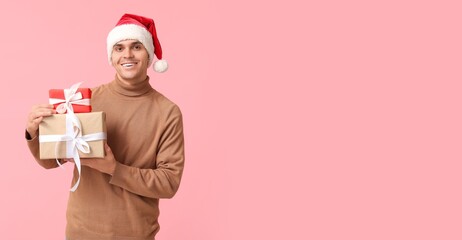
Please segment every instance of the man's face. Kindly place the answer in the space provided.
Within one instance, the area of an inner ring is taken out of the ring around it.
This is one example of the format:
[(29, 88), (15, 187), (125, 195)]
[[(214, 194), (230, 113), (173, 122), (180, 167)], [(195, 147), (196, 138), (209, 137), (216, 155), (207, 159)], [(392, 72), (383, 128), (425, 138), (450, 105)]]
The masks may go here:
[(112, 64), (116, 71), (119, 79), (131, 83), (135, 83), (140, 82), (146, 79), (147, 75), (147, 71), (149, 60), (149, 56), (143, 44), (137, 40), (123, 40), (114, 45), (112, 52), (112, 59), (111, 57)]

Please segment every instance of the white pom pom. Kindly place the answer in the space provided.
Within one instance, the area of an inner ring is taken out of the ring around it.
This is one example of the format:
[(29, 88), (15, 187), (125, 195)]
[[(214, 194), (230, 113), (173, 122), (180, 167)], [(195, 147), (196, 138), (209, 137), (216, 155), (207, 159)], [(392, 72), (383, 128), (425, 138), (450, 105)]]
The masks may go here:
[(168, 67), (168, 65), (167, 61), (163, 60), (159, 60), (155, 62), (153, 67), (156, 72), (162, 73), (166, 71), (167, 71)]

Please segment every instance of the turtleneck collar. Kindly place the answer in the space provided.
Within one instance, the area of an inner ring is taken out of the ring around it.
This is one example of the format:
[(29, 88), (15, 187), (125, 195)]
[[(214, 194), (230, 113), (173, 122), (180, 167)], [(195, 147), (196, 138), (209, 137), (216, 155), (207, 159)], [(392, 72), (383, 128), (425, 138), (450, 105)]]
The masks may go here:
[(143, 81), (139, 83), (137, 83), (133, 85), (128, 85), (122, 82), (116, 75), (114, 80), (113, 81), (109, 83), (109, 87), (116, 92), (122, 95), (131, 97), (135, 97), (144, 95), (149, 93), (154, 90), (153, 89), (151, 85), (149, 83), (149, 76)]

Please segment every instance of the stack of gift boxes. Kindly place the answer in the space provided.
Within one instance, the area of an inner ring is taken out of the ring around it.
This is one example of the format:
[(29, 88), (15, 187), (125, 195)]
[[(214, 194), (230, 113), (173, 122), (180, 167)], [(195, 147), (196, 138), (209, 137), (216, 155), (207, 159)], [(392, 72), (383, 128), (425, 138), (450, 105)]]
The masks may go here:
[(92, 112), (91, 103), (91, 89), (87, 88), (79, 88), (80, 82), (67, 89), (52, 89), (49, 91), (50, 103), (56, 108), (57, 113), (43, 119), (39, 126), (40, 159), (56, 159), (59, 165), (59, 159), (68, 158), (73, 158), (79, 173), (79, 178), (71, 191), (75, 191), (80, 181), (81, 166), (80, 161), (81, 158), (102, 158), (106, 155), (104, 149), (106, 137), (106, 133), (105, 116), (104, 112)]

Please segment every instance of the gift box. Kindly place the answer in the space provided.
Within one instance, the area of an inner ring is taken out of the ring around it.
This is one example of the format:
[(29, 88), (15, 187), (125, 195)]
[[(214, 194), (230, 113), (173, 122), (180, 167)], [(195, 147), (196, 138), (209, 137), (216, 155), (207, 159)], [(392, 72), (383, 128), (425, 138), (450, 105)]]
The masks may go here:
[(49, 104), (53, 104), (54, 108), (60, 113), (65, 113), (67, 109), (66, 108), (67, 103), (71, 105), (73, 109), (74, 113), (84, 113), (91, 112), (92, 108), (90, 103), (91, 95), (91, 89), (87, 88), (78, 88), (72, 89), (72, 87), (69, 89), (49, 89)]
[(76, 153), (81, 158), (102, 158), (106, 155), (104, 150), (106, 137), (105, 112), (92, 112), (86, 113), (54, 114), (43, 119), (39, 126), (40, 159), (47, 159), (74, 158)]

